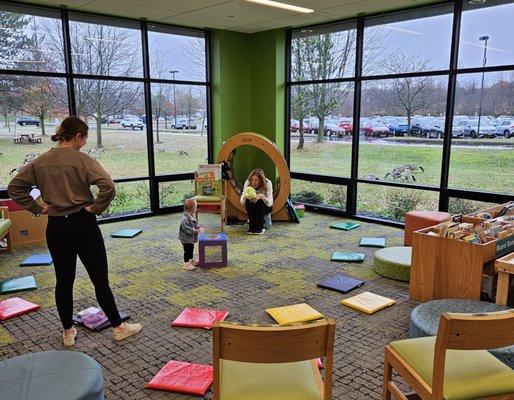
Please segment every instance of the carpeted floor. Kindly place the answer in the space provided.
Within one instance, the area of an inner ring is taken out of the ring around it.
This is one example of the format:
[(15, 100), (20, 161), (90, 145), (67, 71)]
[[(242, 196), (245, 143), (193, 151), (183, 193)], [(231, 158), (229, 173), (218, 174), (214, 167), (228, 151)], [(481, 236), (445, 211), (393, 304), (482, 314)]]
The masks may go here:
[[(107, 399), (188, 399), (188, 396), (148, 390), (144, 386), (166, 362), (172, 359), (200, 363), (212, 363), (211, 331), (169, 327), (170, 323), (185, 306), (224, 308), (230, 311), (228, 321), (250, 323), (272, 323), (265, 311), (268, 307), (306, 302), (324, 314), (337, 319), (334, 374), (334, 399), (380, 399), (381, 392), (384, 344), (407, 336), (411, 309), (417, 304), (408, 299), (408, 285), (378, 276), (370, 269), (375, 248), (359, 248), (358, 242), (361, 236), (385, 236), (388, 246), (402, 245), (403, 230), (363, 222), (361, 227), (348, 232), (329, 229), (328, 225), (339, 218), (310, 213), (306, 213), (300, 224), (277, 223), (263, 236), (245, 236), (246, 226), (227, 226), (229, 267), (220, 269), (187, 271), (182, 269), (182, 249), (177, 237), (180, 214), (175, 214), (101, 226), (106, 242), (110, 265), (110, 279), (120, 310), (127, 312), (145, 327), (140, 335), (119, 343), (112, 342), (110, 329), (98, 334), (80, 328), (75, 350), (91, 355), (103, 366)], [(19, 263), (30, 254), (44, 252), (44, 246), (28, 246), (17, 248), (12, 255), (0, 254), (0, 280), (33, 274), (40, 289), (16, 295), (42, 306), (40, 311), (3, 322), (0, 326), (0, 359), (40, 350), (63, 349), (53, 293), (54, 278), (53, 267), (18, 267)], [(397, 300), (397, 304), (370, 316), (359, 313), (339, 304), (340, 300), (363, 291), (371, 291)], [(364, 286), (347, 295), (317, 288), (315, 283), (338, 273), (345, 273), (367, 281)], [(84, 269), (80, 265), (75, 284), (75, 311), (97, 304), (92, 287)], [(329, 261), (332, 252), (346, 250), (367, 253), (366, 260), (360, 264), (337, 263)], [(142, 228), (144, 232), (133, 239), (112, 239), (109, 234), (121, 228)], [(201, 215), (200, 221), (212, 232), (216, 231), (218, 219), (213, 215)], [(15, 295), (0, 296), (1, 300)]]

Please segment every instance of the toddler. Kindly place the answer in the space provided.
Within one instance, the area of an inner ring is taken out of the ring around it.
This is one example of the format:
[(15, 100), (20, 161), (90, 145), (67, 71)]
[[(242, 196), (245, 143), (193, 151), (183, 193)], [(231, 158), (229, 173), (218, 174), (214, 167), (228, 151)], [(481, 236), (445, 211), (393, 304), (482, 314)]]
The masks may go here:
[(182, 243), (184, 251), (184, 264), (183, 268), (187, 270), (194, 270), (198, 262), (193, 257), (194, 247), (194, 243), (198, 241), (198, 233), (202, 233), (205, 229), (199, 226), (195, 217), (197, 206), (196, 200), (192, 198), (184, 201), (184, 211), (179, 230), (179, 241)]

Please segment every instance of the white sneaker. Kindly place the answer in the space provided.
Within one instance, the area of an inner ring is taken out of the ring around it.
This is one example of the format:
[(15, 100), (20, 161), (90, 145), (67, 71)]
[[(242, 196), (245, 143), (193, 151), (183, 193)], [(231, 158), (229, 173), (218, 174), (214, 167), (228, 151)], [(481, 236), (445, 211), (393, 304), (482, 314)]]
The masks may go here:
[(63, 343), (65, 347), (69, 347), (74, 346), (75, 342), (75, 339), (78, 333), (76, 329), (74, 328), (73, 327), (73, 332), (75, 332), (71, 335), (65, 335), (63, 331)]
[(183, 269), (188, 270), (194, 270), (196, 269), (196, 265), (195, 267), (191, 262), (184, 262)]
[(194, 258), (190, 260), (189, 263), (193, 266), (195, 267), (199, 265), (199, 261), (198, 258)]
[(142, 325), (138, 323), (122, 323), (122, 329), (113, 328), (113, 338), (115, 341), (119, 341), (134, 335), (138, 333), (142, 330)]

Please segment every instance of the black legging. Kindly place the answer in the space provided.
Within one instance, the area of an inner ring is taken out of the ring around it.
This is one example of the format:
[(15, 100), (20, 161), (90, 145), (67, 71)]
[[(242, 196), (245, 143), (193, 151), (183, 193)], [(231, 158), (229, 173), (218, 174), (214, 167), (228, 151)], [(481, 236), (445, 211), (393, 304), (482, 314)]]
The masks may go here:
[(194, 248), (194, 243), (182, 243), (184, 251), (184, 262), (187, 262), (193, 258)]
[(245, 207), (248, 215), (249, 223), (249, 232), (260, 232), (264, 227), (264, 217), (272, 211), (272, 207), (267, 206), (261, 198), (255, 202), (251, 202), (248, 198), (245, 203)]
[(108, 265), (104, 242), (94, 214), (83, 210), (65, 217), (55, 217), (49, 216), (46, 234), (47, 244), (52, 257), (56, 276), (55, 298), (60, 319), (64, 329), (70, 329), (73, 325), (73, 286), (75, 278), (77, 255), (83, 263), (94, 286), (98, 303), (114, 328), (122, 323), (108, 280)]

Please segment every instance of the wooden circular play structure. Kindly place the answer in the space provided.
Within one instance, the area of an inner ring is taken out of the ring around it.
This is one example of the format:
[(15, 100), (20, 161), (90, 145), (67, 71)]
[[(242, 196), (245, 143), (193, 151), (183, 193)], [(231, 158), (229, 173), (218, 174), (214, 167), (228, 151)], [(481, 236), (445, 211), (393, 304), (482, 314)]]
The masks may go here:
[[(272, 219), (282, 221), (289, 220), (286, 203), (290, 194), (290, 188), (291, 182), (290, 173), (286, 161), (277, 146), (266, 137), (256, 133), (248, 132), (244, 132), (236, 135), (224, 142), (216, 161), (218, 163), (229, 160), (233, 157), (234, 151), (241, 146), (252, 146), (261, 150), (272, 160), (275, 165), (279, 175), (279, 186), (274, 192), (274, 202), (272, 214)], [(227, 201), (227, 218), (236, 218), (240, 220), (246, 220), (247, 216), (245, 208), (240, 202), (240, 196), (232, 185), (228, 184), (225, 187), (225, 194)]]

